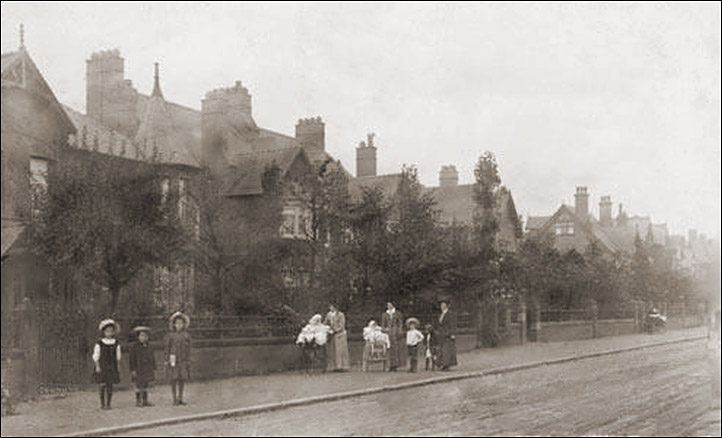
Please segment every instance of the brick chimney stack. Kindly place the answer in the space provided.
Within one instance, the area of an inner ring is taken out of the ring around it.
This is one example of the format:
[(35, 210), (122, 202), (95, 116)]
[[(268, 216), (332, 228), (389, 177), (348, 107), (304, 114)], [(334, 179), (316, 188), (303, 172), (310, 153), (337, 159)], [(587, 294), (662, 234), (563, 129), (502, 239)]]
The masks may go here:
[(441, 169), (439, 176), (439, 184), (441, 188), (448, 187), (454, 187), (458, 185), (458, 171), (454, 165), (444, 165)]
[(600, 208), (599, 218), (600, 224), (604, 226), (608, 226), (612, 224), (612, 205), (611, 196), (607, 195), (608, 196), (602, 196), (599, 203), (599, 210)]
[(575, 213), (580, 219), (585, 221), (589, 219), (589, 215), (588, 202), (589, 195), (586, 186), (579, 186), (576, 188), (575, 201)]
[(295, 137), (300, 147), (310, 151), (325, 151), (325, 125), (321, 117), (299, 119), (295, 128)]
[(356, 177), (376, 176), (377, 172), (377, 150), (374, 144), (374, 138), (375, 134), (369, 133), (367, 136), (367, 142), (360, 142), (360, 143), (356, 150), (357, 154), (356, 173)]

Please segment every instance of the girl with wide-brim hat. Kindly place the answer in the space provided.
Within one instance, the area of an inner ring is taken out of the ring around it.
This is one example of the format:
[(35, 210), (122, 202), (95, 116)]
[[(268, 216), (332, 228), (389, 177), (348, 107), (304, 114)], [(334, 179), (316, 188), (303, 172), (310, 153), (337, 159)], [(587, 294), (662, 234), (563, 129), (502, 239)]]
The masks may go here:
[[(183, 399), (184, 381), (190, 378), (190, 367), (191, 341), (187, 329), (190, 324), (190, 320), (189, 316), (179, 310), (170, 316), (169, 321), (170, 331), (166, 345), (165, 352), (165, 356), (168, 367), (168, 375), (171, 385), (174, 405), (186, 405)], [(183, 320), (183, 325), (177, 324), (177, 320)]]

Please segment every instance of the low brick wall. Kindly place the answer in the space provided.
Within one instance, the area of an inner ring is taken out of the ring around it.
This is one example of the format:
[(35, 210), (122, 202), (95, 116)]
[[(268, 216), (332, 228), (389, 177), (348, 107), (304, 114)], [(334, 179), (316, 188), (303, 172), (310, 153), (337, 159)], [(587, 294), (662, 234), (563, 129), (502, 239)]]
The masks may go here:
[(622, 335), (635, 334), (635, 323), (634, 319), (624, 319), (622, 320), (599, 320), (597, 323), (597, 337), (618, 336)]
[(593, 336), (592, 321), (566, 321), (564, 322), (545, 322), (541, 323), (541, 329), (537, 334), (537, 342), (557, 342), (574, 340), (591, 339)]
[[(211, 340), (197, 340), (193, 341), (191, 375), (192, 380), (202, 380), (235, 376), (265, 374), (295, 370), (301, 368), (301, 349), (295, 345), (293, 338), (278, 337), (276, 338), (254, 338)], [(593, 336), (592, 321), (569, 321), (567, 322), (549, 322), (541, 323), (541, 329), (537, 336), (538, 342), (554, 342), (589, 339)], [(597, 337), (615, 336), (635, 333), (635, 324), (633, 318), (622, 320), (599, 320), (597, 326)], [(359, 370), (362, 359), (363, 343), (360, 333), (349, 337), (349, 351), (353, 370)], [(513, 323), (500, 335), (499, 346), (519, 345), (521, 340), (519, 323)], [(157, 366), (156, 383), (165, 383), (165, 372), (162, 341), (156, 341), (154, 345)], [(474, 350), (476, 341), (475, 333), (457, 335), (457, 351), (461, 353)], [(120, 388), (131, 388), (127, 349), (125, 347), (120, 370), (121, 378)], [(696, 321), (690, 319), (684, 321), (677, 319), (668, 322), (668, 328), (672, 329), (693, 326)], [(88, 388), (92, 387), (90, 380), (92, 365), (88, 358)]]

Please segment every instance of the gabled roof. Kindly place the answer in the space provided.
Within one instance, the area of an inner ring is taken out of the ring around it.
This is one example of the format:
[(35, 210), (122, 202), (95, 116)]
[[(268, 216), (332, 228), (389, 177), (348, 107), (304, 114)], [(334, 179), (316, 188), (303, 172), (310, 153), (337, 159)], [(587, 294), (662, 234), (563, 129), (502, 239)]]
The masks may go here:
[(10, 249), (24, 231), (25, 227), (24, 223), (22, 221), (2, 218), (1, 225), (1, 237), (0, 241), (1, 245), (2, 255), (4, 257), (9, 249)]
[(526, 231), (532, 231), (537, 230), (543, 226), (552, 216), (529, 216), (526, 223)]
[(591, 241), (598, 241), (604, 248), (613, 253), (619, 252), (622, 248), (599, 229), (590, 222), (581, 220), (576, 214), (574, 209), (564, 204), (562, 204), (554, 215), (551, 216), (542, 226), (538, 228), (538, 232), (547, 232), (551, 230), (551, 226), (556, 223), (559, 218), (564, 214), (573, 220), (575, 227), (575, 233), (577, 233), (579, 229), (588, 235)]
[(5, 72), (8, 67), (13, 64), (13, 62), (17, 59), (19, 52), (9, 52), (1, 55), (1, 72)]
[(349, 192), (352, 198), (357, 199), (361, 198), (364, 188), (378, 188), (383, 194), (386, 199), (390, 199), (396, 194), (401, 178), (401, 173), (390, 174), (373, 176), (358, 177), (351, 180), (349, 186)]
[(234, 164), (231, 168), (230, 173), (227, 180), (225, 192), (226, 196), (241, 196), (258, 195), (263, 193), (263, 186), (262, 181), (263, 175), (267, 168), (275, 164), (284, 174), (289, 171), (294, 163), (298, 160), (303, 160), (309, 165), (311, 165), (303, 149), (298, 148), (289, 148), (238, 154), (234, 156)]
[[(35, 95), (40, 96), (45, 99), (52, 108), (56, 110), (68, 130), (72, 132), (74, 126), (72, 122), (41, 73), (28, 53), (26, 49), (22, 48), (20, 50), (13, 52), (2, 54), (1, 59), (1, 65), (2, 87), (19, 87)], [(21, 76), (21, 81), (16, 80), (18, 75)]]

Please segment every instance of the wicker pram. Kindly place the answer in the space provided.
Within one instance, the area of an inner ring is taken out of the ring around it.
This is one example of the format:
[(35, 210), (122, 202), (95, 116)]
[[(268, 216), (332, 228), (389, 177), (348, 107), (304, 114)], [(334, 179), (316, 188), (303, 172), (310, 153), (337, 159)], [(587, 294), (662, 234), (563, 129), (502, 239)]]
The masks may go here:
[(369, 370), (369, 365), (381, 363), (383, 371), (386, 371), (389, 358), (388, 351), (388, 342), (380, 339), (366, 339), (363, 352), (362, 365), (362, 371), (365, 372)]

